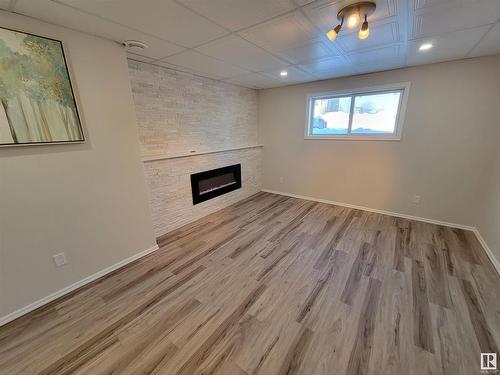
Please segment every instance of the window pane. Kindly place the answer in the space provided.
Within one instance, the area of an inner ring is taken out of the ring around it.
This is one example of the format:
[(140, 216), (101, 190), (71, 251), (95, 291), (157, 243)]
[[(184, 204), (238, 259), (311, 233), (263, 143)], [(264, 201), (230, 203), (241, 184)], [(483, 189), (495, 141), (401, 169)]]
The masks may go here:
[(313, 100), (313, 110), (312, 123), (310, 127), (310, 135), (344, 135), (348, 133), (349, 114), (351, 103), (351, 97), (339, 97), (341, 98), (317, 99)]
[(370, 94), (355, 97), (354, 112), (352, 126), (352, 134), (389, 134), (394, 133), (395, 129), (401, 91), (388, 93)]

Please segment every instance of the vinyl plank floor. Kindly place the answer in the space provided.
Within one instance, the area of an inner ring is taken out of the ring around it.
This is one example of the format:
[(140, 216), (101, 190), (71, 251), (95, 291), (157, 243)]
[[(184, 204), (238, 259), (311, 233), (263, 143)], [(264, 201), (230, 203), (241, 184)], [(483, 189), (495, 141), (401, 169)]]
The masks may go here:
[(172, 232), (158, 239), (159, 250), (0, 328), (0, 374), (171, 374), (176, 375), (207, 374), (250, 375), (409, 374), (481, 374), (479, 363), (480, 352), (497, 352), (500, 344), (500, 278), (471, 232), (262, 192)]

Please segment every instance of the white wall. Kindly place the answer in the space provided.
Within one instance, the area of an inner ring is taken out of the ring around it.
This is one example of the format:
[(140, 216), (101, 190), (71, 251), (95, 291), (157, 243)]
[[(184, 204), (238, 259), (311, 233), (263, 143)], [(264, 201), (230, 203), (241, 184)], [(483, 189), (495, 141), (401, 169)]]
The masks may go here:
[[(492, 168), (489, 168), (490, 177), (489, 180), (485, 186), (484, 197), (482, 204), (478, 213), (477, 224), (477, 228), (491, 250), (497, 261), (497, 264), (500, 265), (500, 151), (497, 158), (490, 164)], [(498, 132), (497, 133), (497, 140), (500, 140), (500, 123), (497, 123)]]
[[(155, 245), (146, 187), (140, 156), (136, 123), (125, 52), (114, 43), (16, 15), (0, 12), (0, 22), (2, 26), (63, 40), (72, 72), (73, 83), (80, 98), (80, 107), (87, 138), (85, 144), (0, 148), (0, 317), (12, 312), (98, 271)], [(52, 255), (62, 251), (66, 252), (70, 264), (59, 268), (54, 267)]]
[[(465, 225), (475, 226), (475, 214), (488, 172), (484, 166), (499, 145), (496, 131), (500, 114), (500, 55), (410, 68), (259, 91), (259, 117), (260, 135), (264, 144), (263, 171), (263, 187), (268, 189), (330, 200)], [(411, 87), (402, 139), (398, 142), (360, 141), (304, 140), (306, 96), (311, 93), (374, 86), (411, 81)], [(411, 202), (412, 195), (422, 195), (421, 205), (416, 205)], [(284, 179), (283, 183), (278, 182), (280, 177)]]
[(258, 139), (258, 102), (256, 90), (246, 88), (154, 65), (129, 60), (129, 71), (138, 124), (139, 137), (143, 156), (186, 154), (193, 151), (202, 152), (256, 144)]

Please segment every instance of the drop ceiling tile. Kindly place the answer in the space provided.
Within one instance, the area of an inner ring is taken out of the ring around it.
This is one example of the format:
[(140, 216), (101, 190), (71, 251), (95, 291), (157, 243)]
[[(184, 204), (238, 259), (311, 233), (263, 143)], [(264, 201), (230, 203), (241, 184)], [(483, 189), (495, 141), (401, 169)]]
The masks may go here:
[(340, 33), (337, 42), (342, 49), (347, 52), (370, 49), (376, 47), (396, 43), (402, 41), (402, 37), (400, 34), (399, 27), (397, 22), (390, 22), (386, 23), (381, 23), (370, 26), (370, 34), (368, 38), (363, 40), (359, 39), (358, 32)]
[(184, 48), (166, 41), (160, 39), (99, 18), (88, 14), (79, 10), (47, 0), (38, 0), (34, 2), (30, 0), (18, 0), (14, 11), (40, 19), (44, 21), (60, 25), (90, 34), (119, 42), (129, 39), (142, 41), (149, 45), (149, 49), (141, 50), (140, 54), (154, 59), (162, 58), (185, 50)]
[[(158, 66), (170, 69), (177, 71), (184, 72), (197, 75), (201, 75), (200, 74), (196, 72), (185, 67), (180, 67), (166, 62), (161, 60), (157, 60), (152, 62), (152, 64)], [(212, 78), (217, 78), (219, 77), (210, 76), (209, 74), (205, 74), (202, 76)]]
[(253, 73), (236, 77), (229, 80), (225, 80), (225, 81), (246, 87), (254, 88), (259, 89), (275, 87), (281, 85), (281, 82), (278, 80), (276, 80), (258, 73)]
[(351, 63), (355, 66), (360, 65), (367, 65), (375, 63), (391, 62), (399, 59), (404, 56), (403, 51), (403, 46), (395, 44), (390, 46), (381, 47), (366, 51), (361, 51), (350, 54), (347, 57)]
[(320, 39), (316, 39), (307, 42), (301, 45), (282, 51), (279, 55), (294, 64), (295, 64), (316, 59), (319, 59), (331, 56), (338, 55), (340, 52), (335, 47), (334, 43)]
[(319, 80), (323, 80), (343, 77), (352, 76), (357, 74), (357, 73), (353, 67), (345, 66), (343, 67), (338, 67), (334, 69), (327, 71), (323, 71), (319, 72), (314, 76)]
[(227, 30), (178, 4), (172, 0), (140, 0), (100, 1), (78, 0), (57, 0), (63, 3), (85, 11), (103, 18), (177, 44), (187, 47), (193, 47), (227, 34)]
[(472, 52), (468, 55), (472, 57), (479, 56), (496, 54), (500, 53), (500, 23), (494, 26), (485, 36), (475, 48), (471, 51)]
[(239, 30), (274, 17), (292, 10), (295, 8), (291, 0), (203, 0), (179, 0), (179, 2), (219, 24), (233, 31)]
[[(337, 13), (345, 6), (353, 2), (352, 1), (342, 0), (337, 0), (333, 1), (317, 1), (304, 7), (304, 11), (311, 21), (325, 33), (338, 24)], [(402, 0), (380, 0), (376, 2), (377, 6), (375, 13), (369, 17), (369, 22), (376, 22), (403, 13), (400, 9), (402, 4)]]
[(469, 3), (473, 3), (481, 5), (481, 1), (485, 1), (483, 0), (411, 0), (415, 10), (433, 7), (436, 6), (459, 7), (465, 4)]
[(500, 1), (496, 0), (479, 0), (475, 1), (469, 0), (455, 0), (441, 2), (435, 1), (429, 2), (432, 4), (416, 10), (412, 15), (411, 39), (415, 39), (425, 37), (429, 37), (455, 31), (467, 29), (494, 23), (500, 18)]
[[(489, 28), (488, 26), (485, 26), (477, 28), (458, 31), (435, 37), (412, 40), (408, 45), (408, 54), (407, 61), (408, 65), (416, 65), (465, 58), (468, 53), (479, 41)], [(434, 47), (429, 50), (423, 51), (419, 51), (419, 46), (424, 43), (432, 43)]]
[(206, 55), (223, 60), (255, 72), (276, 68), (286, 65), (286, 63), (269, 53), (236, 35), (231, 35), (212, 42), (211, 42), (195, 49)]
[(227, 78), (248, 74), (248, 71), (209, 56), (204, 55), (193, 50), (189, 50), (162, 60), (161, 61), (189, 70), (200, 75), (209, 75), (210, 77)]
[(274, 52), (279, 52), (293, 48), (317, 37), (317, 31), (309, 21), (299, 12), (294, 12), (272, 20), (252, 27), (239, 33), (243, 38), (252, 42), (261, 47)]
[(342, 56), (336, 56), (323, 59), (315, 60), (297, 65), (301, 69), (316, 77), (323, 78), (328, 78), (333, 77), (340, 76), (344, 74), (352, 74), (352, 68), (346, 58)]
[(187, 50), (184, 48), (151, 36), (142, 34), (138, 32), (125, 30), (119, 33), (115, 34), (113, 33), (114, 37), (109, 39), (121, 41), (128, 40), (138, 40), (144, 42), (149, 46), (143, 50), (139, 50), (132, 48), (130, 52), (135, 53), (149, 57), (155, 59), (159, 59)]
[(155, 60), (154, 59), (144, 56), (136, 54), (129, 52), (127, 52), (127, 58), (136, 61), (148, 63), (150, 63)]
[(368, 73), (385, 71), (390, 70), (401, 68), (407, 65), (404, 56), (399, 57), (394, 59), (385, 60), (381, 60), (373, 62), (367, 62), (359, 64), (354, 66), (355, 74), (364, 74)]
[(299, 6), (303, 6), (308, 4), (314, 1), (317, 1), (315, 0), (292, 0)]
[(201, 73), (197, 71), (190, 69), (186, 67), (177, 66), (166, 62), (164, 61), (158, 60), (151, 63), (153, 65), (172, 70), (173, 71), (187, 74), (209, 79), (217, 80), (221, 80), (221, 77), (212, 74), (206, 73)]
[[(268, 77), (286, 84), (290, 84), (311, 81), (315, 80), (314, 76), (296, 67), (292, 66), (289, 66), (282, 69), (277, 69), (264, 72), (260, 73)], [(285, 71), (288, 73), (286, 77), (283, 77), (279, 74), (283, 71)]]
[(394, 45), (375, 48), (368, 51), (358, 51), (347, 56), (350, 61), (351, 61), (355, 74), (361, 74), (379, 71), (384, 71), (403, 67), (406, 65), (405, 44), (394, 44)]
[(0, 0), (0, 9), (6, 9), (10, 6), (11, 0)]

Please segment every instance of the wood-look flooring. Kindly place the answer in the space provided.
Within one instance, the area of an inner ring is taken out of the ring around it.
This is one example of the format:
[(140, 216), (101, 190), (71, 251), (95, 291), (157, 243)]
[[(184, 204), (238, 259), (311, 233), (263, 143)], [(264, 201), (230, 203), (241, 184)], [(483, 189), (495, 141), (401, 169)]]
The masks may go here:
[(500, 279), (474, 235), (461, 230), (266, 193), (259, 194), (173, 232), (159, 239), (160, 250), (125, 267), (67, 296), (0, 328), (0, 374), (226, 374), (230, 375), (353, 374), (480, 374), (480, 352), (497, 352), (500, 341)]

